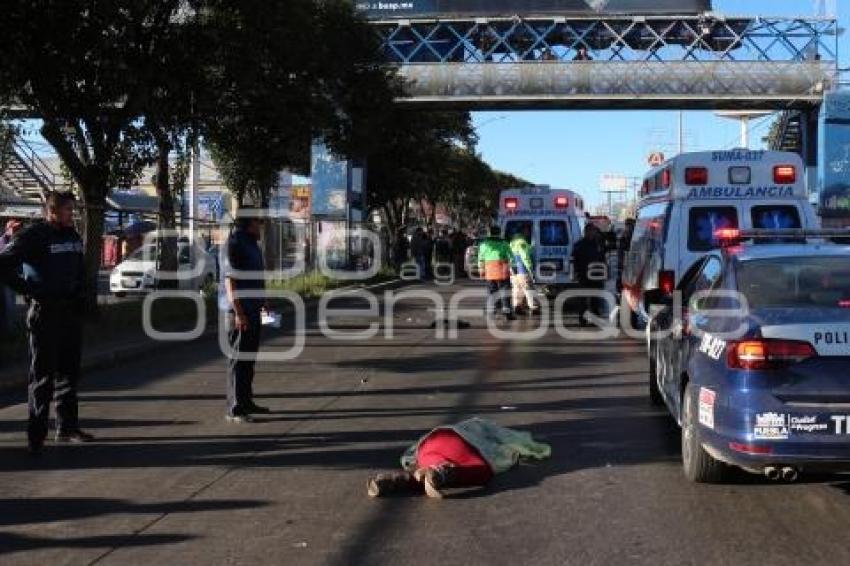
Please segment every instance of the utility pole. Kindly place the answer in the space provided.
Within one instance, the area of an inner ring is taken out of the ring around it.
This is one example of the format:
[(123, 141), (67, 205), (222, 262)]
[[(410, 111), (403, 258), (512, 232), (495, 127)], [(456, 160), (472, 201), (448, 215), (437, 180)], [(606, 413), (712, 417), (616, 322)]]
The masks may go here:
[(190, 159), (189, 178), (186, 188), (188, 192), (187, 196), (188, 212), (188, 237), (190, 242), (194, 242), (197, 228), (196, 223), (198, 208), (198, 189), (200, 181), (200, 145), (195, 141), (190, 150)]
[(680, 110), (678, 120), (678, 154), (681, 155), (684, 151), (684, 111)]
[(739, 121), (741, 130), (739, 147), (749, 149), (750, 143), (750, 126), (753, 119), (766, 117), (773, 113), (766, 111), (716, 111), (715, 115), (722, 118), (737, 120)]

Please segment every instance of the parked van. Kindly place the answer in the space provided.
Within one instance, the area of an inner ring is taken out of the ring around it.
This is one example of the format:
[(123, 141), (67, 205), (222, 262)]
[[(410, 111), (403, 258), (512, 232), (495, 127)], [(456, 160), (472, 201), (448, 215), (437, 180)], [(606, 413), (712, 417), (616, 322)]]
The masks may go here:
[(647, 321), (647, 310), (643, 303), (643, 295), (647, 290), (661, 289), (672, 294), (681, 278), (696, 261), (718, 247), (717, 231), (725, 228), (764, 229), (820, 228), (820, 223), (805, 186), (803, 161), (796, 153), (772, 151), (754, 151), (741, 149), (737, 150), (681, 154), (649, 172), (643, 181), (635, 231), (623, 271), (621, 309), (628, 309), (634, 326)]
[(576, 192), (563, 189), (554, 189), (548, 186), (534, 186), (503, 191), (500, 198), (500, 211), (499, 222), (505, 237), (509, 241), (517, 233), (522, 233), (533, 247), (536, 282), (552, 293), (573, 283), (571, 259), (573, 245), (580, 239), (585, 221), (583, 198)]

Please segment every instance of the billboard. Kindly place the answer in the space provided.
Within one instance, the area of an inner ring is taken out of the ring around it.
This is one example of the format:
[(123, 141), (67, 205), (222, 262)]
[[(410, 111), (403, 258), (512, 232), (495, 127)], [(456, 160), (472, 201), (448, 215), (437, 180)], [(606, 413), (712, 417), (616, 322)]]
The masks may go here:
[(827, 218), (850, 218), (850, 94), (841, 92), (826, 94), (820, 114), (818, 153), (818, 188), (820, 204), (820, 214)]
[(313, 187), (312, 202), (312, 214), (319, 216), (328, 217), (347, 218), (349, 199), (349, 183), (350, 163), (335, 156), (324, 143), (314, 143), (312, 150), (312, 183)]
[(227, 209), (225, 202), (224, 192), (219, 191), (208, 191), (197, 193), (197, 219), (204, 222), (220, 222), (222, 219)]
[(587, 16), (604, 15), (687, 15), (698, 14), (712, 9), (711, 0), (355, 0), (356, 7), (370, 19), (392, 19), (418, 17), (431, 18), (446, 18), (472, 16), (488, 16), (493, 17), (504, 16), (551, 15)]
[(312, 197), (312, 187), (309, 185), (294, 185), (291, 190), (290, 209), (289, 218), (295, 220), (301, 220), (308, 221), (312, 213), (311, 199)]

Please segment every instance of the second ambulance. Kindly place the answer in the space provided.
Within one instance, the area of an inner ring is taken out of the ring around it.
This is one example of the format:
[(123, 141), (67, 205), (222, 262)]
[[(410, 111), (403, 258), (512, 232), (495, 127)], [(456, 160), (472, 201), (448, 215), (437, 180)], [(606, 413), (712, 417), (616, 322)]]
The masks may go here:
[(500, 198), (500, 209), (499, 222), (504, 236), (509, 242), (517, 232), (523, 234), (534, 250), (535, 280), (551, 294), (573, 283), (571, 265), (572, 247), (581, 237), (585, 220), (583, 199), (579, 194), (569, 190), (555, 189), (548, 186), (535, 186), (503, 191)]

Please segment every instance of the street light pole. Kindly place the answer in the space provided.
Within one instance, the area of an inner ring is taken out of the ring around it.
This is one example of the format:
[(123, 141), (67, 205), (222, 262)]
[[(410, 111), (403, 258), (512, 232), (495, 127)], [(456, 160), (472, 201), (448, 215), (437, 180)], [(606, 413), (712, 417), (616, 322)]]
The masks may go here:
[(684, 153), (684, 112), (680, 110), (678, 118), (678, 155)]
[(190, 242), (194, 242), (197, 228), (196, 223), (198, 207), (198, 188), (200, 181), (200, 145), (196, 142), (192, 144), (190, 151), (190, 158), (189, 177), (187, 185), (188, 197), (188, 236)]

